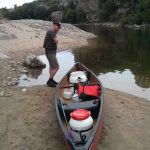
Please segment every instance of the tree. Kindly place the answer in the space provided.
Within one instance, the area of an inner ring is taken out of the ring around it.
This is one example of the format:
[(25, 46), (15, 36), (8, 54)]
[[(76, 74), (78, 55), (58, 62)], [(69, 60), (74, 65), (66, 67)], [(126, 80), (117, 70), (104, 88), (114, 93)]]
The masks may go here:
[(69, 8), (69, 10), (68, 8), (64, 17), (66, 21), (66, 22), (71, 23), (76, 23), (76, 17), (77, 15), (75, 10)]
[(111, 16), (116, 12), (117, 8), (117, 6), (113, 0), (107, 0), (109, 1), (105, 1), (102, 5), (99, 11), (98, 12), (98, 17), (100, 21), (108, 21), (110, 17)]
[(78, 7), (76, 10), (76, 21), (80, 23), (81, 22), (85, 22), (86, 20), (86, 14), (83, 9), (84, 8)]
[(48, 9), (46, 6), (40, 5), (38, 6), (36, 6), (34, 10), (34, 18), (39, 19), (47, 19), (49, 14)]
[(58, 5), (56, 4), (51, 4), (49, 7), (49, 11), (52, 12), (60, 10), (59, 9)]
[(19, 5), (19, 7), (16, 5), (14, 5), (14, 9), (13, 10), (10, 14), (10, 19), (21, 19), (22, 18), (21, 14), (22, 16), (21, 11), (21, 7)]
[(0, 11), (0, 17), (5, 18), (10, 18), (10, 14), (8, 9), (6, 8), (1, 8)]

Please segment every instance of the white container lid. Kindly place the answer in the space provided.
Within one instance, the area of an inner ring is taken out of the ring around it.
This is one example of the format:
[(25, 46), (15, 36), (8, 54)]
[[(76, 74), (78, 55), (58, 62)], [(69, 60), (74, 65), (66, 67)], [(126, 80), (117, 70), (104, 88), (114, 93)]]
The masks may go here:
[(75, 71), (77, 72), (72, 72), (69, 78), (69, 82), (72, 83), (86, 82), (88, 80), (86, 74), (82, 71)]
[(72, 76), (76, 77), (77, 76), (85, 75), (86, 74), (82, 71), (74, 71), (76, 72), (72, 72), (71, 75)]

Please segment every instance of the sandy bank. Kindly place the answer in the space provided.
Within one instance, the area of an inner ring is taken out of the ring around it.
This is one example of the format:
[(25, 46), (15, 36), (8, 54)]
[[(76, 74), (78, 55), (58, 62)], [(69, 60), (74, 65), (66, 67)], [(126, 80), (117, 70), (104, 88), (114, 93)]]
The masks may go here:
[[(54, 97), (55, 89), (49, 88), (45, 86), (36, 86), (27, 88), (26, 92), (16, 85), (19, 77), (24, 69), (19, 62), (23, 60), (23, 57), (29, 53), (33, 53), (40, 54), (44, 52), (42, 45), (43, 39), (49, 24), (49, 22), (29, 20), (23, 20), (19, 21), (4, 21), (0, 26), (0, 52), (7, 54), (11, 58), (7, 59), (0, 59), (0, 132), (0, 150), (40, 150), (38, 149), (46, 150), (52, 149), (53, 150), (66, 150), (57, 125), (54, 104)], [(149, 149), (150, 143), (149, 144), (150, 134), (149, 128), (150, 122), (150, 102), (144, 100), (128, 94), (116, 91), (105, 89), (105, 118), (103, 135), (98, 148), (100, 150), (145, 150)], [(71, 25), (63, 24), (63, 29), (59, 34), (60, 41), (59, 45), (59, 49), (64, 49), (72, 47), (81, 46), (86, 44), (88, 38), (94, 37), (94, 35), (83, 31)], [(15, 84), (13, 85), (9, 84), (10, 82)]]
[[(37, 20), (17, 20), (15, 21), (3, 21), (3, 22), (0, 26), (0, 52), (4, 52), (4, 53), (9, 55), (12, 57), (19, 52), (19, 54), (32, 52), (37, 54), (43, 52), (44, 52), (43, 46), (42, 48), (44, 38), (47, 30), (52, 26), (52, 23), (47, 21)], [(69, 24), (62, 24), (62, 28), (59, 33), (58, 36), (59, 39), (58, 50), (61, 50), (83, 46), (87, 44), (87, 39), (95, 37), (93, 34), (83, 31), (76, 27)]]

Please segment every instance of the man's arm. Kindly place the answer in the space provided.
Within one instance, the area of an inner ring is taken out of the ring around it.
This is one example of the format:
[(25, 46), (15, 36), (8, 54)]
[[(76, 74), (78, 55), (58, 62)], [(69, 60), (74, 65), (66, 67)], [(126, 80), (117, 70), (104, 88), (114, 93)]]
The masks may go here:
[(57, 45), (58, 43), (58, 39), (56, 35), (53, 39), (54, 40)]

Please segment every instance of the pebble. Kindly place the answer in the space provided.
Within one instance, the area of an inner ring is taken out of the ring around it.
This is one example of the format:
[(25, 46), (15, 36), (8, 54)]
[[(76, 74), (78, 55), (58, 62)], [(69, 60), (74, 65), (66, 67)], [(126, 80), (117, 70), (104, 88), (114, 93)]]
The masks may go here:
[(4, 96), (6, 97), (11, 97), (13, 95), (9, 93)]
[(12, 67), (16, 68), (17, 67), (17, 63), (15, 61), (11, 61), (8, 63), (10, 63)]
[(17, 62), (18, 65), (21, 65), (21, 62)]
[(7, 85), (10, 86), (13, 84), (10, 82), (8, 82)]
[(20, 91), (25, 92), (28, 90), (24, 88)]
[(17, 78), (13, 78), (12, 81), (12, 85), (17, 85), (19, 82)]
[(9, 63), (12, 64), (16, 64), (16, 62), (12, 60), (10, 60)]
[(4, 91), (1, 91), (0, 93), (0, 97), (3, 97), (4, 95)]
[(21, 72), (27, 74), (28, 72), (29, 71), (24, 69), (22, 70), (21, 71)]
[(120, 115), (115, 116), (118, 118), (120, 118)]
[(13, 78), (12, 81), (18, 81), (18, 79), (17, 78)]
[(3, 83), (6, 84), (8, 82), (4, 80), (3, 79)]
[(13, 69), (14, 68), (17, 68), (17, 64), (12, 64)]
[(20, 80), (20, 79), (22, 75), (18, 75), (17, 79)]
[(13, 67), (12, 71), (16, 71), (15, 67), (14, 69)]
[(12, 82), (12, 85), (17, 85), (19, 83), (17, 82)]

